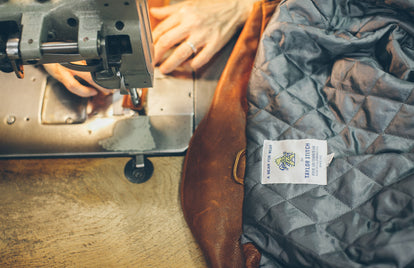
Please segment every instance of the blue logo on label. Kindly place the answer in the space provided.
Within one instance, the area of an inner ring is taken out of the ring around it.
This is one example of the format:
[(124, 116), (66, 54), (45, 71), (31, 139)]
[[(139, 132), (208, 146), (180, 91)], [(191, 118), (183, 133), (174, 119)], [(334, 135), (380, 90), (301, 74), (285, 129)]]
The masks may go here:
[(275, 159), (275, 162), (279, 169), (283, 171), (283, 170), (287, 170), (292, 167), (295, 167), (295, 153), (289, 152), (283, 152), (283, 155)]

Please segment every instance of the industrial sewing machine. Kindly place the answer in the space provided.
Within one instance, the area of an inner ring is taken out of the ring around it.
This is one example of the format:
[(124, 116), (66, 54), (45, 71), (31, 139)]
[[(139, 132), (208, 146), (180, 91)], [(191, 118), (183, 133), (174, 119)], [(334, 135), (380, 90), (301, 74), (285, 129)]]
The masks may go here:
[[(184, 152), (192, 135), (195, 121), (199, 121), (197, 113), (193, 76), (176, 78), (155, 73), (152, 64), (152, 40), (146, 0), (69, 0), (0, 0), (0, 116), (0, 158), (33, 157), (112, 156), (133, 156), (125, 167), (125, 175), (133, 182), (143, 182), (152, 175), (152, 165), (144, 156)], [(94, 80), (103, 87), (121, 89), (108, 96), (101, 95), (88, 99), (73, 95), (43, 70), (42, 63), (59, 63), (71, 69), (90, 72)], [(142, 107), (139, 111), (123, 106), (123, 94), (130, 94), (133, 105)], [(87, 65), (77, 65), (72, 62), (85, 60)], [(149, 88), (147, 94), (142, 94), (142, 88)]]

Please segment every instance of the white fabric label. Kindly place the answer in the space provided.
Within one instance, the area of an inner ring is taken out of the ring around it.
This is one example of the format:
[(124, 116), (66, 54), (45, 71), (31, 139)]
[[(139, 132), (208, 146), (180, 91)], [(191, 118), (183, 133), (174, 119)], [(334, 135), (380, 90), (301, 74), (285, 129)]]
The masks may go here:
[(290, 183), (291, 184), (310, 184), (327, 185), (327, 140), (302, 139), (304, 140), (289, 140), (275, 141), (265, 140), (263, 147), (262, 170), (262, 184)]

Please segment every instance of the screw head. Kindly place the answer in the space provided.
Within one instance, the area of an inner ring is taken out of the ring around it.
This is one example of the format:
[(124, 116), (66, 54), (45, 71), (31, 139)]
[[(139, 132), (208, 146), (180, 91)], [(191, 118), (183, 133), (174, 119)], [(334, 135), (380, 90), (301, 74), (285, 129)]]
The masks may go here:
[(9, 115), (7, 119), (7, 124), (11, 125), (15, 123), (16, 119), (16, 117), (12, 115)]

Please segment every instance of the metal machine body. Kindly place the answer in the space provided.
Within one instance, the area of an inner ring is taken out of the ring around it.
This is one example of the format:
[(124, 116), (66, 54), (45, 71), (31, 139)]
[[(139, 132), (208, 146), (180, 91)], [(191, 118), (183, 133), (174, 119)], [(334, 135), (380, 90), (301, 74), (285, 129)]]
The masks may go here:
[[(204, 112), (196, 114), (197, 96), (193, 74), (188, 74), (178, 78), (161, 74), (152, 68), (152, 42), (146, 0), (139, 0), (137, 6), (134, 0), (44, 0), (40, 1), (16, 0), (0, 1), (0, 70), (0, 131), (0, 158), (80, 156), (135, 156), (134, 168), (143, 167), (145, 162), (143, 156), (184, 152), (192, 135), (197, 117), (202, 117)], [(98, 84), (108, 88), (121, 88), (110, 96), (101, 95), (88, 99), (73, 95), (44, 71), (40, 64), (57, 62), (69, 67), (91, 72), (94, 79)], [(135, 104), (142, 104), (143, 109), (137, 112), (122, 106), (122, 94), (129, 93), (134, 102), (134, 96), (140, 96), (138, 88), (151, 87), (143, 100), (135, 97)], [(72, 61), (85, 60), (88, 65), (72, 66)]]
[[(105, 88), (134, 88), (151, 87), (153, 79), (152, 50), (152, 40), (146, 0), (135, 1), (131, 0), (120, 1), (112, 0), (39, 0), (26, 1), (22, 0), (0, 1), (0, 69), (4, 72), (10, 72), (14, 71), (19, 78), (24, 77), (23, 64), (61, 63), (70, 68), (91, 72), (95, 81)], [(74, 61), (86, 60), (87, 66), (73, 64)]]

